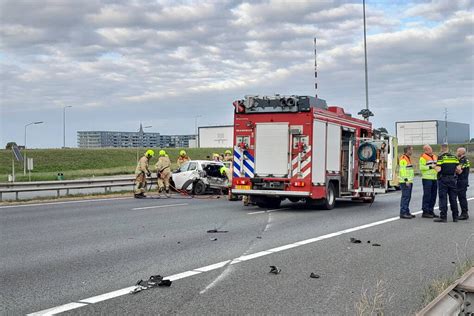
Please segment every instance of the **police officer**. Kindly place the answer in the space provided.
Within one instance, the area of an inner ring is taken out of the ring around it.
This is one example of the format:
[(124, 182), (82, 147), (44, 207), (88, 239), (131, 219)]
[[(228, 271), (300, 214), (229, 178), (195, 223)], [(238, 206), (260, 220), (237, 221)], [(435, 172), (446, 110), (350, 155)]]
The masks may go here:
[(399, 162), (399, 181), (402, 192), (400, 206), (400, 218), (405, 219), (410, 219), (415, 217), (415, 215), (411, 214), (409, 207), (412, 192), (414, 173), (413, 165), (411, 161), (411, 157), (413, 150), (413, 146), (405, 146), (404, 149), (404, 154), (400, 157)]
[(457, 149), (457, 156), (459, 160), (460, 166), (458, 171), (457, 188), (457, 195), (459, 202), (461, 210), (461, 214), (458, 218), (458, 220), (466, 220), (469, 218), (468, 213), (468, 205), (466, 195), (467, 189), (469, 185), (468, 177), (469, 177), (470, 162), (465, 155), (466, 153), (466, 149), (462, 147)]
[(450, 153), (447, 144), (443, 144), (441, 147), (441, 154), (439, 155), (435, 169), (438, 173), (439, 206), (440, 210), (440, 217), (433, 220), (436, 222), (447, 222), (447, 212), (448, 208), (447, 203), (447, 198), (448, 196), (451, 207), (453, 222), (458, 222), (458, 212), (456, 196), (457, 186), (457, 177), (456, 175), (459, 163), (458, 157)]

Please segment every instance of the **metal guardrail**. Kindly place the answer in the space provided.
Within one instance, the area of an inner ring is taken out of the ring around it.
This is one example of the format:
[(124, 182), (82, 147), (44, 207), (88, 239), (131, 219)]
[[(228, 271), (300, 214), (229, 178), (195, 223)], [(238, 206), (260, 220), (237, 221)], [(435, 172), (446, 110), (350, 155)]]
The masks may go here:
[(474, 314), (474, 266), (452, 285), (444, 291), (422, 310), (415, 315), (418, 316), (436, 316), (441, 315), (445, 316), (472, 315)]
[[(57, 191), (57, 197), (61, 197), (61, 191), (66, 191), (66, 195), (69, 195), (70, 190), (75, 189), (81, 189), (104, 188), (105, 192), (111, 192), (111, 187), (117, 187), (132, 186), (133, 189), (135, 177), (108, 178), (73, 180), (46, 181), (26, 182), (0, 183), (0, 201), (3, 201), (3, 193), (15, 193), (15, 199), (19, 200), (19, 193), (24, 192), (47, 191)], [(156, 177), (152, 178), (148, 178), (148, 183), (156, 183)]]

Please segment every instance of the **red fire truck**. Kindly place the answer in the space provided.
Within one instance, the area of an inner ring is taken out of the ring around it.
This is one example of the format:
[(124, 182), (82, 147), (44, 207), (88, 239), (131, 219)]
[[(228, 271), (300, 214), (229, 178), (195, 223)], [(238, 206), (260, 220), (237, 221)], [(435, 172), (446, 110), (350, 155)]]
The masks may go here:
[(244, 100), (234, 101), (234, 152), (232, 194), (239, 196), (247, 196), (260, 207), (278, 208), (283, 200), (288, 199), (293, 202), (304, 201), (330, 210), (334, 207), (336, 198), (344, 197), (372, 202), (376, 193), (384, 192), (397, 179), (394, 175), (397, 161), (396, 139), (391, 137), (374, 138), (371, 123), (351, 116), (338, 106), (327, 106), (324, 100), (309, 96), (246, 96)]

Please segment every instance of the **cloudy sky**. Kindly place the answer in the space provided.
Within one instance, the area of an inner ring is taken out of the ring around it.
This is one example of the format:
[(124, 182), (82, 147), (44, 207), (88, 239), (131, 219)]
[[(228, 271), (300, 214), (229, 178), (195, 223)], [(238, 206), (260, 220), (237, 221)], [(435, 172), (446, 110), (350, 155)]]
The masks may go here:
[[(136, 130), (140, 122), (153, 126), (149, 131), (178, 134), (194, 133), (196, 115), (199, 125), (219, 125), (232, 123), (232, 101), (248, 94), (291, 94), (314, 95), (313, 54), (313, 36), (318, 37), (318, 95), (332, 105), (340, 105), (354, 115), (365, 106), (364, 83), (362, 1), (317, 0), (307, 1), (291, 1), (275, 0), (246, 2), (226, 0), (218, 1), (124, 1), (0, 0), (0, 146), (11, 140), (23, 145), (24, 125), (33, 121), (45, 121), (44, 125), (28, 126), (28, 147), (62, 147), (62, 110), (68, 105), (67, 146), (76, 146), (76, 130)], [(444, 107), (448, 108), (450, 120), (471, 124), (471, 137), (474, 137), (474, 53), (473, 0), (394, 1), (367, 0), (367, 12), (370, 104), (375, 116), (372, 120), (376, 127), (384, 126), (394, 133), (395, 120), (444, 119)]]

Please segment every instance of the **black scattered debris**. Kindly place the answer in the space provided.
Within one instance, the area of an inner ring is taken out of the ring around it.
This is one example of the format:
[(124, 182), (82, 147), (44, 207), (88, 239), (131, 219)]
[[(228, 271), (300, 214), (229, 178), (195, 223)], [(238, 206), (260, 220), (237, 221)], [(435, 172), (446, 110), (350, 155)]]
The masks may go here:
[(170, 280), (163, 280), (159, 282), (158, 285), (160, 287), (170, 287), (172, 283), (172, 281)]
[(361, 243), (361, 240), (351, 237), (350, 240), (351, 243)]
[(182, 242), (178, 241), (177, 244), (180, 244)]
[(450, 263), (454, 264), (457, 263), (453, 261)]
[(167, 287), (171, 286), (172, 282), (171, 280), (164, 280), (162, 276), (160, 275), (153, 275), (155, 276), (150, 276), (150, 278), (146, 281), (140, 280), (135, 284), (135, 288), (129, 293), (131, 294), (135, 294), (144, 290), (157, 287)]
[(381, 245), (377, 243), (373, 243), (375, 244), (372, 244), (372, 246), (378, 247), (382, 246)]
[(276, 266), (270, 266), (271, 269), (269, 273), (275, 274), (279, 274), (281, 273), (281, 269)]
[(225, 233), (229, 232), (225, 230), (211, 229), (213, 230), (208, 230), (207, 233)]
[(211, 241), (217, 241), (219, 239), (215, 238), (210, 238)]
[(369, 244), (372, 242), (369, 240), (366, 242)]
[(259, 239), (262, 239), (262, 236), (258, 236), (255, 238)]
[(310, 278), (320, 278), (320, 275), (316, 274), (312, 272), (310, 275)]

